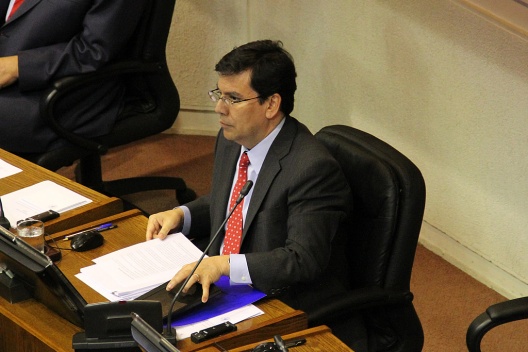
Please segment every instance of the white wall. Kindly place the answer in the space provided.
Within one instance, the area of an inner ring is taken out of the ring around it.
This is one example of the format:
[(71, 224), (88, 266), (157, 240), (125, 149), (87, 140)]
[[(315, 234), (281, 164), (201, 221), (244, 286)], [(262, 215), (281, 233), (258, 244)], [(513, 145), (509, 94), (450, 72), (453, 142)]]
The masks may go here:
[(216, 134), (219, 124), (205, 93), (216, 85), (214, 63), (235, 45), (258, 39), (281, 39), (294, 57), (298, 72), (298, 90), (293, 114), (315, 132), (325, 125), (346, 124), (365, 130), (392, 144), (417, 164), (426, 179), (428, 195), (421, 242), (507, 297), (528, 296), (528, 260), (523, 260), (528, 252), (528, 181), (528, 159), (525, 155), (528, 150), (528, 40), (498, 26), (449, 0), (360, 0), (314, 1), (233, 0), (229, 1), (178, 0), (168, 51), (171, 70), (182, 97), (183, 109), (174, 128), (177, 133)]

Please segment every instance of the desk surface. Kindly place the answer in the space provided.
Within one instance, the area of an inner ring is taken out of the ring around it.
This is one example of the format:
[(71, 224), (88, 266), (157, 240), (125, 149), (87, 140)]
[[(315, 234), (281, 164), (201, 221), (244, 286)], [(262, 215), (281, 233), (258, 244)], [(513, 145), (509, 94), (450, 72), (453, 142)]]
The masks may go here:
[[(20, 168), (23, 172), (4, 178), (0, 184), (0, 196), (45, 180), (50, 180), (93, 200), (90, 204), (61, 214), (59, 218), (46, 223), (46, 228), (51, 237), (58, 240), (68, 234), (108, 222), (116, 223), (118, 228), (104, 232), (106, 245), (84, 253), (63, 251), (63, 260), (57, 265), (88, 303), (102, 302), (107, 300), (74, 276), (83, 268), (92, 264), (92, 259), (124, 247), (143, 241), (147, 220), (139, 211), (130, 211), (122, 213), (122, 203), (119, 199), (103, 195), (57, 174), (0, 149), (0, 159)], [(246, 350), (257, 343), (278, 334), (288, 338), (302, 335), (307, 337), (307, 345), (298, 351), (310, 350), (305, 347), (313, 347), (322, 351), (330, 350), (349, 351), (326, 327), (314, 330), (307, 330), (307, 319), (305, 313), (293, 309), (275, 299), (264, 299), (256, 304), (265, 314), (237, 324), (237, 331), (196, 345), (188, 339), (178, 342), (177, 347), (182, 351), (218, 351), (217, 345), (230, 350), (246, 345)], [(0, 296), (0, 351), (44, 352), (49, 351), (72, 351), (72, 336), (82, 330), (32, 299), (12, 305)], [(300, 331), (297, 335), (286, 335)]]
[[(281, 336), (285, 341), (292, 340), (296, 340), (301, 338), (306, 339), (306, 343), (288, 350), (294, 352), (322, 351), (343, 352), (354, 352), (333, 334), (332, 334), (331, 329), (326, 326), (319, 326), (316, 327)], [(252, 344), (236, 348), (229, 349), (229, 352), (250, 352), (257, 344)], [(202, 351), (204, 352), (209, 351), (209, 352), (220, 351), (217, 347), (212, 347)], [(256, 343), (258, 344), (264, 342), (273, 342), (273, 339), (267, 339)]]
[(122, 201), (114, 197), (109, 197), (66, 178), (54, 172), (48, 170), (10, 153), (0, 149), (0, 159), (1, 159), (21, 169), (23, 171), (0, 180), (0, 196), (32, 185), (46, 180), (50, 180), (56, 183), (82, 195), (92, 200), (93, 202), (78, 208), (62, 213), (60, 217), (45, 223), (47, 233), (53, 233), (71, 228), (78, 225), (122, 212), (123, 208)]
[[(71, 343), (73, 335), (82, 330), (58, 316), (46, 307), (32, 299), (19, 303), (11, 304), (0, 297), (0, 351), (72, 351)], [(62, 244), (60, 240), (63, 236), (75, 231), (105, 222), (112, 222), (118, 225), (117, 228), (103, 232), (105, 239), (105, 245), (90, 251), (82, 252), (63, 251), (62, 261), (57, 265), (88, 303), (107, 301), (103, 297), (74, 276), (81, 268), (92, 264), (92, 259), (130, 245), (143, 241), (147, 222), (147, 218), (138, 211), (129, 211), (65, 231), (56, 233), (52, 237)], [(194, 344), (188, 339), (178, 342), (177, 347), (183, 351), (199, 350), (220, 342), (228, 348), (248, 344), (268, 338), (276, 334), (286, 334), (301, 330), (306, 328), (307, 322), (305, 314), (294, 310), (276, 299), (267, 299), (256, 304), (265, 314), (237, 324), (238, 330), (234, 333), (222, 336), (200, 344)]]

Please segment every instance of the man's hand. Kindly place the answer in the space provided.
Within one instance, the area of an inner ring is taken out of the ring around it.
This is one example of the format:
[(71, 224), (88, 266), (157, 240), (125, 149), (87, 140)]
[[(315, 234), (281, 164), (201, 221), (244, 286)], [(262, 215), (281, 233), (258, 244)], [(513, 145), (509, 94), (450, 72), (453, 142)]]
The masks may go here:
[(17, 80), (19, 76), (18, 65), (18, 56), (10, 56), (8, 57), (0, 57), (0, 88), (2, 88), (12, 84)]
[(170, 231), (175, 229), (180, 230), (183, 223), (184, 215), (183, 211), (178, 208), (154, 214), (149, 217), (147, 226), (146, 235), (146, 240), (150, 240), (154, 238), (158, 238), (162, 239), (166, 238)]
[[(218, 281), (221, 276), (229, 276), (230, 267), (229, 260), (229, 255), (219, 255), (221, 256), (205, 257), (189, 280), (186, 286), (184, 287), (182, 292), (185, 293), (196, 283), (201, 283), (203, 292), (202, 299), (203, 304), (208, 301), (210, 285)], [(168, 291), (187, 278), (196, 264), (196, 262), (185, 265), (172, 279), (171, 279), (166, 288)]]

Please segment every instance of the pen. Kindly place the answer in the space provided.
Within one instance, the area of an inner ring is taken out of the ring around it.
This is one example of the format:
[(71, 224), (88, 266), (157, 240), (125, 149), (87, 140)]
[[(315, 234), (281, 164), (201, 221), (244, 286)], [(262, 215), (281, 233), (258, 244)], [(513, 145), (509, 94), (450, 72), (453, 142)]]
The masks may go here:
[(71, 238), (81, 234), (86, 233), (92, 231), (99, 231), (99, 232), (112, 229), (117, 227), (118, 226), (111, 223), (107, 223), (99, 226), (88, 229), (75, 233), (65, 236), (63, 240), (70, 240)]

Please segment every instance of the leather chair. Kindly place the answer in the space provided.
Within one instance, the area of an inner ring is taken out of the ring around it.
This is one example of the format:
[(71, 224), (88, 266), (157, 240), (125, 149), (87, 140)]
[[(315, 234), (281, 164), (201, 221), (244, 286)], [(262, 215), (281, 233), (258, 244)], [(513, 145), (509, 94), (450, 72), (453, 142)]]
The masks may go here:
[[(196, 198), (195, 192), (188, 188), (183, 180), (177, 177), (138, 177), (109, 181), (103, 181), (101, 165), (101, 157), (111, 148), (124, 145), (162, 132), (172, 126), (180, 109), (179, 94), (168, 70), (165, 53), (167, 40), (176, 0), (150, 0), (141, 22), (122, 59), (112, 63), (92, 73), (62, 78), (56, 81), (46, 94), (42, 97), (40, 109), (42, 117), (54, 130), (59, 136), (69, 142), (68, 146), (39, 154), (21, 156), (54, 172), (62, 167), (72, 165), (75, 161), (80, 160), (76, 172), (76, 181), (100, 192), (119, 197), (123, 195), (150, 190), (174, 189), (180, 205)], [(122, 80), (126, 85), (125, 108), (109, 134), (95, 138), (87, 138), (73, 133), (59, 124), (54, 110), (61, 98), (75, 92), (79, 87), (96, 89), (99, 83), (108, 80)]]
[(406, 352), (421, 351), (423, 346), (423, 329), (412, 302), (413, 296), (410, 290), (410, 278), (425, 205), (425, 184), (419, 169), (406, 157), (388, 144), (369, 134), (348, 126), (336, 125), (322, 128), (315, 136), (322, 142), (341, 165), (352, 191), (352, 211), (349, 230), (344, 237), (345, 262), (337, 263), (331, 272), (347, 271), (349, 291), (336, 298), (323, 301), (318, 309), (309, 315), (310, 326), (328, 325), (341, 340), (350, 345), (349, 340), (358, 327), (357, 321), (349, 318), (360, 315), (361, 330), (366, 330), (368, 341), (368, 351), (397, 351)]
[(497, 326), (507, 323), (525, 319), (528, 319), (528, 297), (523, 297), (491, 305), (488, 309), (473, 320), (468, 329), (466, 335), (466, 342), (469, 352), (481, 352), (481, 342), (485, 334)]

